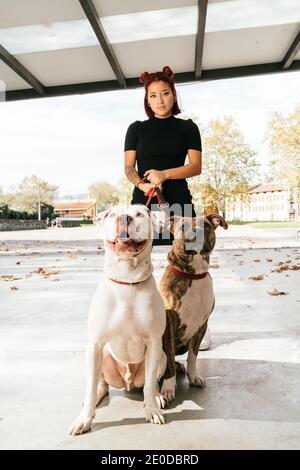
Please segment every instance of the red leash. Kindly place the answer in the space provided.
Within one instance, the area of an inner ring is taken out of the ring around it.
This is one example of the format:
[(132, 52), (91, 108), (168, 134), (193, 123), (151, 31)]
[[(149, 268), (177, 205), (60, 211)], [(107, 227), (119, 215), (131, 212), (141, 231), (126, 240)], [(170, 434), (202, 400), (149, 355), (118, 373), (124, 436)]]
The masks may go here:
[[(167, 209), (165, 208), (169, 206), (169, 205), (164, 198), (164, 197), (160, 189), (158, 188), (151, 188), (146, 194), (148, 197), (148, 199), (145, 205), (147, 207), (148, 207), (150, 203), (152, 198), (156, 196), (158, 201), (158, 204), (161, 210), (164, 211)], [(147, 177), (143, 177), (142, 182), (147, 182)]]

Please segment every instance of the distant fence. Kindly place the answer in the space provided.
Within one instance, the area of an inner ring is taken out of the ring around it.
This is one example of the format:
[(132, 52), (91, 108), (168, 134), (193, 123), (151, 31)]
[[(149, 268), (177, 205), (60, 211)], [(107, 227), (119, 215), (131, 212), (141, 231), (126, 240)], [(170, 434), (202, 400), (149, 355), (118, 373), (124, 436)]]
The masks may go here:
[(0, 231), (7, 231), (24, 230), (28, 230), (45, 229), (47, 228), (46, 221), (28, 220), (6, 219), (0, 219)]
[(62, 219), (60, 223), (61, 227), (80, 227), (82, 221), (80, 220), (72, 220)]

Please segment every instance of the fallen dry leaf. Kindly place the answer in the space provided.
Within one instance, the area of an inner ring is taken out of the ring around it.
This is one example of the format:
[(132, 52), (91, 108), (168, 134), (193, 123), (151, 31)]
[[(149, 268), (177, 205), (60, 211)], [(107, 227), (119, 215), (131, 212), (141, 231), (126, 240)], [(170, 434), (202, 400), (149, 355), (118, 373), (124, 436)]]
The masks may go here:
[(284, 264), (275, 269), (270, 272), (279, 272), (279, 273), (284, 271), (290, 269), (290, 266), (288, 264)]
[(47, 271), (43, 268), (39, 267), (41, 268), (39, 268), (33, 272), (40, 274), (41, 274), (45, 277), (47, 277), (51, 275), (56, 275), (60, 273), (60, 271)]
[(43, 275), (44, 278), (48, 278), (47, 277), (52, 275), (56, 275), (60, 273), (60, 271), (48, 271), (50, 272), (45, 272)]
[(45, 271), (45, 269), (41, 267), (39, 267), (39, 268), (34, 271), (34, 272), (39, 273), (44, 273)]
[(257, 281), (259, 280), (263, 280), (264, 279), (264, 275), (259, 275), (255, 276), (249, 277), (249, 279)]
[(66, 255), (65, 258), (70, 260), (75, 259), (77, 259), (77, 256), (75, 255)]
[(20, 265), (21, 263), (21, 261), (18, 261), (17, 263), (16, 261), (16, 265)]
[(0, 278), (0, 280), (7, 281), (14, 281), (22, 279), (22, 277), (18, 277), (11, 275), (1, 275)]
[(13, 290), (18, 290), (18, 287), (14, 286), (10, 286), (10, 289)]
[(269, 258), (267, 258), (266, 261), (268, 262), (272, 262), (273, 260)]
[(291, 270), (300, 270), (300, 265), (293, 265), (288, 268)]
[(268, 291), (268, 294), (274, 296), (282, 295), (286, 295), (290, 294), (288, 292), (280, 291), (278, 291), (275, 287), (272, 291)]

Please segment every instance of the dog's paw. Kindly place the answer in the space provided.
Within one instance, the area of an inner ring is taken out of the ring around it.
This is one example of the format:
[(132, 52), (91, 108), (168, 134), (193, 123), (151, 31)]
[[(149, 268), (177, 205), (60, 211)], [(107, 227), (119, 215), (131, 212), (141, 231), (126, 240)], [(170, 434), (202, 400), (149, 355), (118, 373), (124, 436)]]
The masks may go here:
[(176, 383), (176, 378), (174, 377), (169, 378), (171, 379), (165, 379), (163, 382), (160, 392), (167, 403), (169, 403), (173, 400), (175, 399)]
[(156, 395), (156, 400), (157, 404), (161, 410), (162, 409), (166, 407), (165, 406), (167, 405), (167, 402), (161, 393), (157, 392)]
[(146, 417), (146, 421), (151, 423), (152, 424), (164, 424), (165, 422), (164, 412), (159, 408), (157, 406), (154, 402), (153, 404), (144, 404), (145, 413)]
[(188, 379), (190, 386), (204, 388), (206, 385), (205, 379), (196, 373), (191, 374), (187, 373)]
[(87, 417), (80, 414), (78, 418), (77, 418), (69, 429), (68, 434), (73, 436), (87, 432), (90, 430), (93, 417)]

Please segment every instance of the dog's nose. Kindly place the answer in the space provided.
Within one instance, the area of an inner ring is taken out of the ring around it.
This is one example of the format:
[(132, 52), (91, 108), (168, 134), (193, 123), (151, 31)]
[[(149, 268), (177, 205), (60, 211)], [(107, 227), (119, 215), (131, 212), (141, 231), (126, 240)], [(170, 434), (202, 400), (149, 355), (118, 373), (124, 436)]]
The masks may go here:
[(195, 227), (187, 233), (185, 239), (190, 242), (201, 242), (203, 238), (203, 229), (200, 227)]
[(128, 230), (130, 222), (134, 219), (129, 215), (127, 214), (122, 214), (118, 216), (116, 220), (117, 224), (117, 232), (120, 238), (124, 238), (124, 239), (129, 237), (129, 235)]

